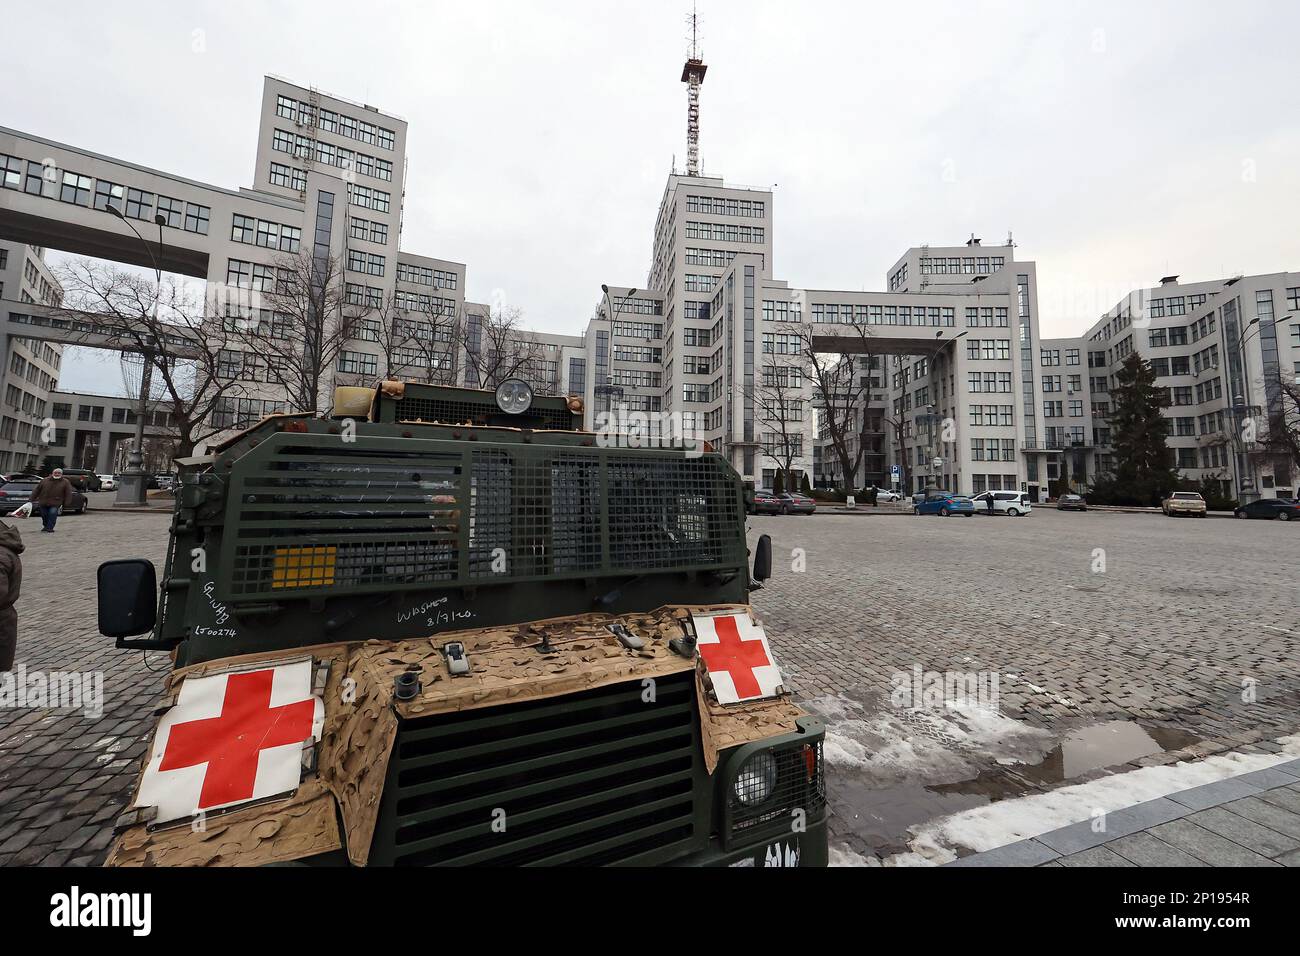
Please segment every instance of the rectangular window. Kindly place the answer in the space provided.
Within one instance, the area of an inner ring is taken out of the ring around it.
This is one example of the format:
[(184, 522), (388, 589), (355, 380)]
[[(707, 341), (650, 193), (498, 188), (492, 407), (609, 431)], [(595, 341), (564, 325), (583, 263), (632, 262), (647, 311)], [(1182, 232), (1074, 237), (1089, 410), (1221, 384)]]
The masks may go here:
[(158, 214), (164, 217), (165, 225), (174, 228), (180, 228), (182, 224), (184, 215), (184, 204), (179, 200), (159, 195), (157, 202), (157, 208)]
[(231, 241), (247, 244), (253, 243), (256, 229), (256, 222), (254, 218), (234, 213), (232, 220), (232, 226)]
[(371, 354), (346, 351), (341, 351), (339, 362), (339, 371), (347, 373), (354, 373), (366, 375), (375, 375), (377, 371), (377, 357)]
[(208, 235), (211, 208), (193, 203), (186, 203), (186, 209), (184, 230), (190, 232), (202, 235)]
[(279, 226), (275, 223), (259, 220), (257, 223), (256, 244), (265, 248), (276, 249), (279, 244)]
[(63, 174), (62, 185), (59, 197), (60, 201), (83, 206), (89, 206), (90, 202), (92, 181), (90, 177), (77, 174), (66, 170)]
[(125, 188), (122, 186), (99, 179), (96, 184), (94, 208), (102, 211), (106, 210), (108, 205), (114, 206), (119, 212), (123, 212)]

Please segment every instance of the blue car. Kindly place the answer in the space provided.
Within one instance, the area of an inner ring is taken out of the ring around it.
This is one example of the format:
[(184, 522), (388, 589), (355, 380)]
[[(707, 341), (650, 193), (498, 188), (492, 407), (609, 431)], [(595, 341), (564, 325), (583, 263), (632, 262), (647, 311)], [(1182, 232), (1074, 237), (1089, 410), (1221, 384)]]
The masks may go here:
[(937, 490), (921, 495), (914, 496), (914, 513), (918, 515), (927, 514), (937, 514), (945, 517), (956, 514), (970, 517), (974, 515), (975, 509), (974, 503), (970, 497)]

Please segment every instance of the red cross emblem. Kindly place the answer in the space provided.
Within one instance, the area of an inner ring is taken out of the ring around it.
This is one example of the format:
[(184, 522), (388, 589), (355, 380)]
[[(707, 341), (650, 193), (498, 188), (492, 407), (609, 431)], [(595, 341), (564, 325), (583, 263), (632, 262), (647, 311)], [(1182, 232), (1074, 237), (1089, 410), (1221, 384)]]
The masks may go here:
[(693, 616), (696, 631), (698, 651), (713, 682), (714, 690), (721, 704), (774, 696), (781, 683), (781, 675), (771, 655), (764, 632), (747, 614)]
[(297, 661), (260, 670), (185, 679), (177, 704), (160, 721), (151, 757), (141, 781), (136, 806), (157, 806), (159, 823), (203, 811), (295, 790), (300, 780), (301, 748), (295, 746), (320, 735), (323, 718), (323, 703), (311, 693), (312, 662)]

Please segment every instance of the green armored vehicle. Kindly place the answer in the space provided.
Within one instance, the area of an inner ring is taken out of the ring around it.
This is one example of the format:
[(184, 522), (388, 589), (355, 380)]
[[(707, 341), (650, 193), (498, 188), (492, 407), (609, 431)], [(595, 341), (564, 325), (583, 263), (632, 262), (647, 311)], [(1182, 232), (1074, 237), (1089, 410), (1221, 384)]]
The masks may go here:
[(723, 458), (703, 449), (613, 447), (582, 427), (581, 399), (534, 397), (523, 382), (509, 381), (494, 393), (392, 382), (336, 398), (334, 419), (275, 415), (238, 434), (206, 456), (181, 463), (170, 546), (160, 592), (151, 563), (136, 560), (110, 561), (99, 570), (100, 629), (122, 647), (169, 651), (174, 663), (157, 707), (158, 727), (108, 861), (114, 865), (255, 865), (282, 863), (377, 865), (825, 865), (827, 855), (821, 723), (792, 704), (747, 596), (770, 572), (770, 541), (761, 538), (750, 577), (741, 480)]

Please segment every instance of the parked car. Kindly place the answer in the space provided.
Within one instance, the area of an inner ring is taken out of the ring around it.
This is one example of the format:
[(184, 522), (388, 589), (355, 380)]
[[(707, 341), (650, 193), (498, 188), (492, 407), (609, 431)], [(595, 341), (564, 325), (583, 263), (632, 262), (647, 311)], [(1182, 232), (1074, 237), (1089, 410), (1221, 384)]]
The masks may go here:
[(1167, 516), (1178, 516), (1183, 515), (1199, 517), (1205, 517), (1207, 512), (1207, 506), (1201, 495), (1195, 492), (1174, 492), (1162, 502), (1162, 512)]
[(98, 476), (100, 480), (100, 490), (105, 491), (113, 491), (117, 489), (117, 481), (115, 476), (104, 474)]
[(101, 490), (101, 478), (95, 473), (87, 469), (71, 468), (63, 468), (63, 475), (80, 491), (91, 491), (96, 492)]
[(977, 513), (988, 513), (988, 500), (992, 497), (994, 514), (1005, 514), (1012, 517), (1016, 517), (1029, 514), (1031, 510), (1031, 504), (1028, 495), (1017, 491), (987, 491), (972, 497)]
[(780, 503), (780, 514), (801, 514), (810, 515), (816, 512), (816, 503), (814, 499), (800, 493), (787, 493), (776, 496)]
[(746, 511), (750, 514), (779, 514), (781, 510), (781, 500), (769, 490), (756, 489), (751, 492), (747, 491), (746, 496)]
[(1083, 496), (1075, 494), (1063, 494), (1058, 499), (1056, 504), (1057, 510), (1069, 510), (1088, 511), (1087, 501)]
[[(6, 515), (30, 501), (39, 479), (28, 481), (7, 481), (0, 485), (0, 512)], [(72, 501), (64, 510), (64, 514), (81, 514), (86, 511), (88, 500), (83, 492), (74, 486)]]
[(896, 491), (885, 489), (877, 489), (877, 503), (895, 502), (901, 500), (902, 494)]
[(151, 486), (163, 490), (169, 490), (173, 487), (174, 479), (171, 474), (161, 473), (153, 476), (155, 483)]
[(1289, 498), (1264, 498), (1237, 507), (1234, 511), (1234, 516), (1240, 519), (1253, 518), (1272, 519), (1286, 521), (1300, 519), (1300, 500)]
[(0, 475), (0, 483), (14, 481), (21, 481), (25, 482), (29, 481), (33, 483), (41, 481), (42, 476), (32, 473), (19, 472), (17, 473), (11, 473)]
[(932, 491), (927, 493), (921, 493), (922, 500), (918, 503), (914, 503), (914, 513), (919, 515), (924, 514), (937, 514), (945, 517), (956, 514), (960, 514), (968, 517), (973, 516), (976, 506), (970, 497), (945, 491)]

